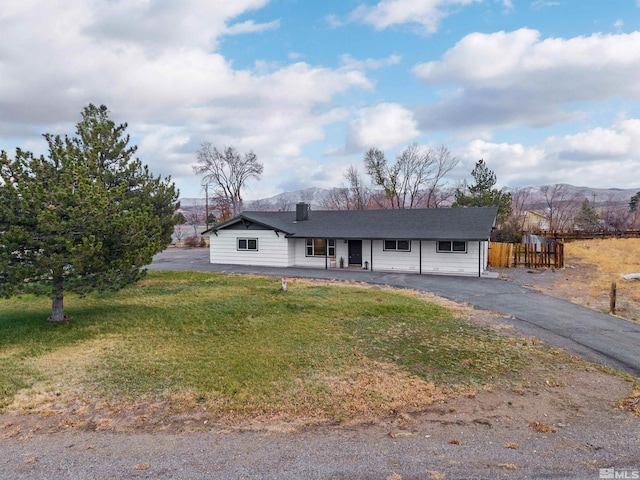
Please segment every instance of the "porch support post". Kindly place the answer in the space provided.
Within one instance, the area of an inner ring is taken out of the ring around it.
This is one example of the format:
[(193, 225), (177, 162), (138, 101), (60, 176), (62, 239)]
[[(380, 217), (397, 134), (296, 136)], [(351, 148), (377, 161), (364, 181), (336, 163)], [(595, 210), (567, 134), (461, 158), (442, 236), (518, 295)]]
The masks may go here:
[(422, 274), (422, 241), (420, 238), (419, 243), (419, 274)]
[(478, 241), (479, 250), (479, 254), (478, 256), (479, 260), (478, 267), (478, 275), (479, 279), (481, 277), (482, 269), (482, 252), (483, 254), (482, 242), (480, 241)]
[(328, 250), (329, 246), (328, 242), (328, 238), (325, 238), (325, 270), (328, 270)]
[(373, 239), (369, 239), (370, 243), (370, 270), (373, 271)]

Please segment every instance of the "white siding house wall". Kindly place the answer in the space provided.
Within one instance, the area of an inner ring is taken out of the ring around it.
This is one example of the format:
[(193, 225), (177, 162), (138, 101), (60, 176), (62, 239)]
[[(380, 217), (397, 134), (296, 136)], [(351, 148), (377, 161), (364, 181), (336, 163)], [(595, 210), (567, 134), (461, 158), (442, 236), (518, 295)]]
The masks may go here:
[[(284, 267), (289, 266), (289, 252), (288, 241), (281, 232), (279, 238), (273, 230), (256, 230), (224, 229), (210, 235), (210, 262), (222, 264), (230, 263), (241, 265), (252, 265)], [(256, 238), (258, 242), (258, 250), (237, 250), (238, 238)]]
[(293, 238), (288, 241), (294, 245), (294, 251), (295, 257), (294, 266), (303, 267), (325, 268), (325, 261), (324, 257), (306, 257), (306, 239)]
[(288, 239), (287, 243), (288, 251), (288, 267), (292, 267), (296, 265), (296, 255), (295, 240), (291, 239)]
[(348, 264), (348, 245), (344, 239), (336, 239), (336, 262), (338, 269), (340, 265), (340, 260), (341, 256), (344, 260), (345, 268)]
[[(323, 269), (329, 265), (329, 259), (325, 260), (325, 256), (306, 256), (306, 238), (291, 238), (289, 241), (293, 254), (289, 254), (292, 259), (292, 266), (305, 267), (319, 268)], [(342, 245), (338, 244), (343, 242), (340, 240), (336, 240), (336, 264), (339, 266), (340, 253)]]
[[(420, 263), (419, 241), (411, 241), (410, 251), (398, 251), (384, 250), (384, 240), (373, 240), (373, 260), (369, 259), (371, 267), (374, 271), (395, 271), (413, 273), (419, 273)], [(364, 249), (364, 243), (370, 244), (368, 242), (363, 242), (363, 256), (370, 257), (370, 247), (368, 251)]]
[[(371, 268), (372, 261), (371, 254), (372, 241), (375, 249), (375, 240), (362, 240), (362, 257), (363, 267), (366, 265), (368, 269), (372, 269)], [(375, 252), (373, 257), (375, 260)]]
[[(306, 239), (302, 238), (289, 238), (290, 260), (290, 266), (320, 268), (324, 269), (326, 264), (330, 268), (334, 268), (329, 264), (329, 260), (325, 263), (325, 256), (306, 256)], [(348, 243), (343, 239), (335, 239), (335, 254), (336, 268), (340, 267), (340, 257), (344, 259), (345, 269), (348, 265)], [(370, 262), (370, 242), (367, 240), (362, 240), (362, 252), (363, 266), (365, 261)]]
[[(338, 269), (340, 258), (344, 258), (345, 268), (348, 263), (348, 243), (342, 239), (335, 239), (336, 257), (336, 266), (332, 267), (324, 256), (311, 257), (306, 255), (306, 238), (286, 238), (281, 232), (279, 237), (273, 230), (233, 229), (218, 230), (218, 235), (210, 234), (210, 263), (286, 267), (307, 267), (323, 269), (327, 266)], [(437, 252), (437, 241), (411, 241), (411, 248), (409, 252), (384, 250), (384, 240), (362, 240), (362, 264), (368, 263), (369, 268), (375, 271), (390, 271), (414, 273), (471, 276), (478, 276), (486, 271), (488, 254), (488, 242), (468, 241), (466, 253)], [(254, 238), (258, 240), (258, 250), (237, 250), (238, 238)]]
[(486, 265), (486, 242), (482, 242), (482, 251), (479, 250), (480, 246), (478, 241), (473, 241), (467, 242), (467, 253), (449, 252), (437, 252), (437, 242), (433, 241), (422, 241), (422, 274), (439, 274), (469, 276), (479, 276), (480, 270), (484, 272)]

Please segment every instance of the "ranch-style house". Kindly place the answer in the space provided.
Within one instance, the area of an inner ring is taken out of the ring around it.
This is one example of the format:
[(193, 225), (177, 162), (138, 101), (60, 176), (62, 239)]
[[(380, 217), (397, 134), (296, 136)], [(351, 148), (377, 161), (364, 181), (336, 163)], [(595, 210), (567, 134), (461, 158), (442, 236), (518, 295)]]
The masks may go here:
[(337, 268), (359, 268), (378, 271), (470, 276), (482, 276), (486, 274), (489, 241), (490, 234), (495, 225), (497, 207), (464, 208), (370, 210), (356, 210), (338, 211), (311, 210), (308, 204), (298, 203), (294, 212), (269, 212), (247, 211), (204, 232), (210, 239), (210, 263), (241, 265), (284, 267)]

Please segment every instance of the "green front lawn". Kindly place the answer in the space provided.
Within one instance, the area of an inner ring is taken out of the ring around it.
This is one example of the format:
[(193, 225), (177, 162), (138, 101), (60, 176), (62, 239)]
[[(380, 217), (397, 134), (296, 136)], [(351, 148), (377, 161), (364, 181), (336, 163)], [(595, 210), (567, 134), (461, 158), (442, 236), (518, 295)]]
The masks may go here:
[(51, 305), (47, 299), (28, 296), (0, 301), (0, 408), (37, 408), (38, 398), (91, 402), (163, 402), (179, 412), (205, 404), (214, 415), (255, 415), (314, 416), (339, 420), (366, 412), (383, 413), (391, 408), (418, 407), (442, 396), (510, 378), (547, 354), (522, 341), (497, 336), (490, 331), (471, 324), (448, 309), (425, 300), (415, 293), (350, 284), (335, 284), (289, 279), (287, 292), (280, 291), (280, 279), (187, 272), (150, 272), (143, 281), (117, 293), (65, 297), (65, 313), (73, 319), (65, 325), (45, 322)]

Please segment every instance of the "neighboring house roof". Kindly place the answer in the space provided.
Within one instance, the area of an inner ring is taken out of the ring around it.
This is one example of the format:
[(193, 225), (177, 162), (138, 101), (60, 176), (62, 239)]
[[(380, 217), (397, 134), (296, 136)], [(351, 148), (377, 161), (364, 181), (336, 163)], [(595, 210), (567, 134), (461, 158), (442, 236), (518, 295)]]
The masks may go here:
[(307, 220), (296, 222), (296, 212), (253, 212), (247, 211), (202, 233), (213, 233), (226, 228), (238, 228), (242, 223), (246, 227), (255, 226), (284, 232), (287, 237), (300, 238), (383, 239), (434, 240), (487, 240), (495, 223), (498, 208), (492, 207), (473, 208), (407, 209), (384, 210), (309, 211)]

